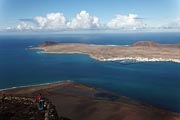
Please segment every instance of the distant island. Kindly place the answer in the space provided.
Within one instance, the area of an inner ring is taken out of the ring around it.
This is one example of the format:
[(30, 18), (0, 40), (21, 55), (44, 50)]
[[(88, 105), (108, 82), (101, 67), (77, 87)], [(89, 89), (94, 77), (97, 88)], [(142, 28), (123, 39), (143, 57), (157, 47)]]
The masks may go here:
[(152, 62), (159, 61), (168, 61), (180, 63), (180, 44), (160, 44), (155, 42), (149, 41), (140, 41), (131, 45), (126, 46), (120, 45), (115, 46), (111, 45), (97, 45), (78, 43), (59, 43), (48, 41), (42, 44), (41, 44), (37, 47), (35, 47), (30, 49), (42, 50), (44, 54), (45, 53), (56, 53), (60, 54), (64, 53), (67, 54), (86, 54), (90, 56), (90, 57), (100, 61), (114, 61), (118, 60), (122, 61), (127, 60), (134, 60), (139, 62), (143, 62), (152, 61)]

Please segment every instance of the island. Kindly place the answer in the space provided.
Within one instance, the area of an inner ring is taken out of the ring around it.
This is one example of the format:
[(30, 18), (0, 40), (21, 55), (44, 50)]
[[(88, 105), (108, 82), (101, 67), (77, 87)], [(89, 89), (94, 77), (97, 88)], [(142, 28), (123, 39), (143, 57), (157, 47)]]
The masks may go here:
[(99, 45), (79, 43), (59, 43), (48, 41), (42, 44), (41, 44), (37, 47), (31, 48), (29, 49), (41, 50), (43, 54), (44, 53), (63, 54), (61, 53), (70, 54), (86, 54), (90, 56), (90, 57), (100, 61), (115, 61), (120, 60), (118, 61), (129, 60), (134, 60), (138, 62), (142, 62), (153, 61), (151, 62), (160, 61), (164, 61), (180, 63), (180, 44), (160, 44), (155, 42), (149, 41), (140, 41), (131, 45), (126, 46), (120, 45)]
[[(82, 84), (77, 83), (69, 81), (65, 81), (63, 82), (59, 82), (50, 84), (22, 87), (0, 91), (0, 115), (2, 119), (20, 119), (43, 120), (180, 120), (180, 114), (152, 106), (132, 99), (125, 96), (116, 94), (111, 92)], [(47, 110), (39, 111), (37, 106), (35, 102), (37, 97), (39, 93), (49, 100), (48, 105), (49, 103), (51, 107)], [(4, 95), (4, 102), (2, 102), (2, 98)]]

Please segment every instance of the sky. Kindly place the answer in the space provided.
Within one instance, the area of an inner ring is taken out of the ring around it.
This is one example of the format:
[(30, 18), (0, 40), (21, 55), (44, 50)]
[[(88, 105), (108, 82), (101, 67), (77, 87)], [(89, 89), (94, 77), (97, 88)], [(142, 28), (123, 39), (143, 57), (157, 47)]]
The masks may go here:
[(94, 31), (99, 32), (109, 31), (113, 32), (117, 32), (126, 31), (124, 32), (133, 31), (176, 31), (180, 32), (180, 0), (99, 0), (95, 1), (91, 0), (70, 0), (72, 1), (64, 0), (0, 0), (0, 32), (61, 32), (84, 31), (92, 32)]

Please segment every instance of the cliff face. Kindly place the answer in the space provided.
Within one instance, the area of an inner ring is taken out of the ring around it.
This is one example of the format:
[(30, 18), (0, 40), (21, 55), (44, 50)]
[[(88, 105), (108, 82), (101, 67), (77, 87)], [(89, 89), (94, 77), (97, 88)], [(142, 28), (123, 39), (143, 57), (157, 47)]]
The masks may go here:
[(1, 120), (27, 120), (25, 119), (32, 120), (57, 120), (58, 118), (58, 116), (55, 107), (51, 102), (47, 100), (47, 109), (45, 110), (40, 111), (38, 108), (38, 102), (37, 104), (36, 99), (26, 97), (10, 96), (1, 96), (0, 99), (0, 116)]

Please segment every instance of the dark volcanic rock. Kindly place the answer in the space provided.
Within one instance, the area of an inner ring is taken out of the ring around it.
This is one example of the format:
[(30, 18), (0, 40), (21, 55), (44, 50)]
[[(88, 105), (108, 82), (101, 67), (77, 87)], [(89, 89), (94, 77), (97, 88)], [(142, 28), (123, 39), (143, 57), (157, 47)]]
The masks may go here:
[(38, 108), (38, 104), (35, 99), (26, 97), (8, 96), (1, 96), (0, 99), (0, 120), (57, 120), (59, 119), (54, 105), (49, 101), (47, 99), (47, 104), (48, 108), (46, 110), (40, 111)]
[(45, 42), (44, 43), (39, 45), (39, 47), (45, 47), (55, 45), (59, 44), (56, 42), (51, 41), (47, 41)]
[(147, 47), (158, 47), (160, 45), (158, 43), (150, 41), (140, 41), (135, 43), (131, 46), (136, 47), (142, 46)]
[(34, 100), (29, 98), (22, 97), (18, 97), (6, 96), (7, 97), (2, 97), (0, 101), (0, 116), (1, 120), (23, 120), (27, 119), (38, 120), (44, 120), (44, 113), (38, 110), (37, 104), (33, 102), (35, 101)]

